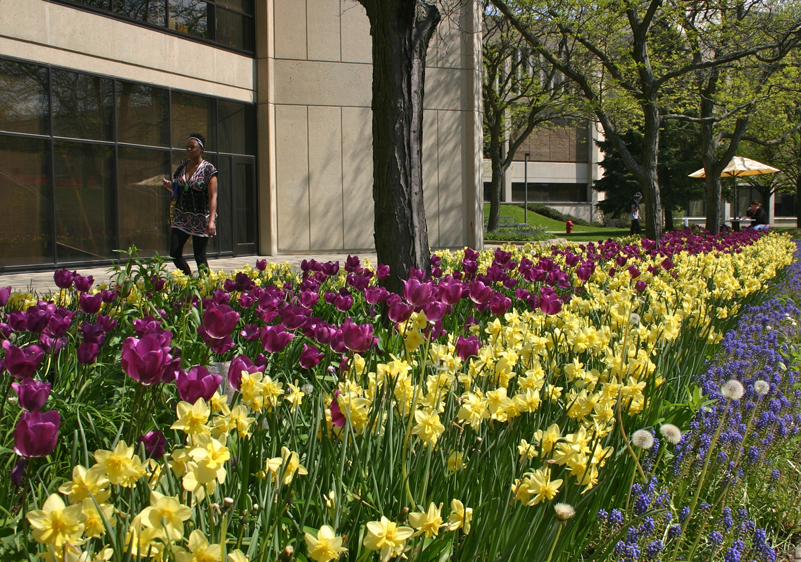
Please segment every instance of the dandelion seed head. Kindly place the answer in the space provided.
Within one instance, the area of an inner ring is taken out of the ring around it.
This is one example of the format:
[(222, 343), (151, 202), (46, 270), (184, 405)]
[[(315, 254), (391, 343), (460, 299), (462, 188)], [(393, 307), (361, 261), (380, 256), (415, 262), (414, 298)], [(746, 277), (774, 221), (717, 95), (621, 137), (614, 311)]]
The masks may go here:
[(660, 434), (670, 443), (674, 445), (678, 444), (681, 440), (682, 436), (681, 430), (676, 426), (672, 424), (663, 424), (660, 428)]
[(554, 505), (554, 510), (556, 514), (557, 519), (561, 521), (565, 521), (569, 519), (575, 515), (575, 511), (573, 507), (569, 504), (565, 503), (558, 503)]
[(740, 400), (744, 393), (744, 389), (743, 384), (733, 378), (722, 385), (720, 391), (722, 395), (726, 398), (730, 400)]
[(759, 380), (754, 383), (754, 389), (757, 394), (761, 396), (765, 395), (769, 392), (770, 388), (770, 384), (763, 380)]
[(640, 324), (641, 322), (641, 316), (636, 313), (631, 313), (629, 319), (630, 324), (635, 325), (635, 326)]
[(634, 432), (632, 436), (632, 442), (636, 447), (648, 450), (652, 448), (654, 444), (654, 438), (650, 431), (643, 429), (641, 429)]

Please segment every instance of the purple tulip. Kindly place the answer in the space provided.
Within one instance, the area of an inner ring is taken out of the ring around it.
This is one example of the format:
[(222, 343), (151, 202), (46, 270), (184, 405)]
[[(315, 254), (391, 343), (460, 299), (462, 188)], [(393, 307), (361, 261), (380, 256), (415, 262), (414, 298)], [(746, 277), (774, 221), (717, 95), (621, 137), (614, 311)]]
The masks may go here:
[(153, 287), (155, 291), (159, 292), (163, 290), (166, 284), (166, 279), (160, 278), (158, 280), (157, 278), (153, 284)]
[(73, 283), (76, 272), (70, 272), (65, 269), (59, 269), (54, 272), (54, 280), (57, 286), (61, 289), (67, 289), (71, 287)]
[(303, 327), (308, 321), (308, 317), (309, 311), (301, 306), (286, 306), (280, 313), (282, 326), (289, 330), (296, 330)]
[(11, 385), (18, 397), (19, 405), (24, 409), (28, 411), (36, 411), (41, 409), (48, 399), (51, 388), (51, 383), (39, 381), (29, 377), (24, 379), (19, 383), (14, 382)]
[(256, 267), (258, 271), (266, 271), (267, 261), (266, 259), (264, 260), (256, 260)]
[(455, 348), (455, 353), (464, 361), (466, 361), (468, 357), (477, 355), (480, 345), (477, 336), (471, 336), (467, 337), (459, 336)]
[(431, 301), (423, 307), (423, 311), (426, 317), (429, 322), (436, 322), (442, 319), (447, 314), (449, 306), (445, 303), (436, 301)]
[(454, 279), (449, 276), (445, 276), (439, 283), (438, 288), (439, 299), (444, 303), (452, 305), (456, 304), (461, 300), (464, 286), (460, 281)]
[(256, 341), (259, 337), (259, 327), (254, 324), (246, 324), (243, 328), (239, 333), (241, 337), (248, 341)]
[(402, 300), (395, 295), (396, 298), (389, 304), (387, 315), (394, 323), (402, 323), (407, 321), (413, 312), (413, 306), (405, 304)]
[(476, 305), (485, 304), (489, 302), (494, 293), (491, 287), (487, 287), (480, 281), (473, 281), (469, 287), (469, 297)]
[(425, 305), (430, 299), (432, 292), (432, 283), (421, 283), (418, 279), (411, 277), (410, 279), (403, 281), (404, 286), (401, 295), (407, 302), (413, 306), (417, 307)]
[(668, 271), (673, 268), (675, 264), (674, 264), (670, 258), (665, 258), (661, 263), (661, 268), (666, 271)]
[(206, 367), (200, 366), (191, 367), (187, 373), (179, 372), (176, 378), (176, 385), (181, 399), (192, 404), (202, 397), (207, 403), (219, 387), (222, 380), (221, 375), (211, 374)]
[(490, 309), (492, 313), (497, 316), (500, 316), (504, 314), (508, 311), (512, 304), (511, 299), (505, 296), (501, 293), (495, 293), (490, 301)]
[(157, 335), (147, 335), (140, 339), (132, 337), (127, 338), (123, 344), (121, 355), (121, 364), (127, 375), (144, 385), (149, 386), (161, 382), (168, 364), (172, 361), (169, 347), (163, 347)]
[(102, 290), (101, 295), (102, 301), (107, 304), (111, 303), (120, 296), (119, 290)]
[(631, 264), (627, 269), (632, 279), (636, 279), (641, 273), (639, 269), (633, 264)]
[(346, 420), (345, 416), (343, 415), (338, 403), (336, 397), (340, 392), (337, 390), (330, 406), (330, 409), (332, 417), (332, 424), (340, 428), (344, 427)]
[(148, 458), (161, 459), (164, 455), (165, 447), (168, 443), (163, 434), (158, 430), (152, 430), (139, 437), (138, 442), (144, 444), (144, 448)]
[(646, 289), (647, 285), (647, 284), (644, 280), (640, 280), (635, 283), (635, 289), (637, 293), (641, 293)]
[(8, 340), (4, 340), (2, 346), (6, 350), (5, 367), (8, 372), (15, 377), (23, 379), (33, 376), (44, 358), (44, 352), (38, 345), (32, 344), (22, 348), (16, 346), (9, 343)]
[(376, 277), (379, 279), (384, 279), (388, 277), (390, 273), (390, 266), (381, 264), (377, 266), (376, 271)]
[(358, 325), (354, 323), (352, 319), (348, 316), (340, 327), (343, 335), (343, 342), (346, 348), (357, 353), (364, 353), (372, 347), (376, 340), (373, 335), (374, 326), (371, 324)]
[(8, 324), (13, 331), (22, 331), (27, 329), (26, 324), (26, 317), (25, 312), (19, 311), (14, 311), (7, 315)]
[(83, 336), (83, 341), (86, 342), (95, 343), (99, 345), (104, 345), (106, 337), (104, 332), (101, 327), (87, 322), (85, 322), (79, 327), (79, 331)]
[(358, 271), (360, 268), (360, 261), (358, 256), (353, 256), (349, 255), (347, 256), (344, 268), (346, 272), (350, 273)]
[(300, 302), (301, 306), (307, 309), (313, 308), (319, 301), (320, 294), (316, 292), (311, 290), (306, 290), (301, 293), (300, 298)]
[(341, 329), (336, 329), (333, 333), (329, 342), (329, 345), (334, 352), (339, 354), (343, 354), (348, 350), (344, 343), (344, 337), (343, 333)]
[(118, 323), (117, 319), (108, 316), (102, 315), (98, 315), (95, 320), (96, 326), (105, 333), (109, 333), (116, 327)]
[(381, 303), (385, 301), (389, 295), (389, 292), (385, 288), (381, 287), (369, 287), (364, 290), (365, 299), (368, 303), (373, 305)]
[(256, 366), (246, 355), (239, 355), (231, 360), (231, 362), (228, 373), (228, 384), (237, 390), (240, 390), (241, 384), (241, 375), (243, 371), (252, 374), (258, 372), (263, 372), (264, 366)]
[(552, 315), (556, 314), (560, 312), (562, 308), (562, 303), (558, 296), (554, 293), (543, 293), (540, 302), (540, 306), (542, 310), (545, 314)]
[(35, 305), (28, 308), (25, 313), (26, 317), (26, 323), (25, 328), (29, 331), (35, 333), (41, 333), (48, 325), (49, 321), (55, 310), (55, 305), (49, 306), (51, 305)]
[(209, 308), (205, 311), (201, 327), (204, 335), (211, 339), (223, 339), (231, 334), (235, 327), (240, 317), (239, 313), (232, 310), (230, 306), (224, 304), (220, 304)]
[(10, 483), (16, 487), (20, 486), (23, 480), (27, 463), (27, 460), (24, 458), (19, 458), (12, 470), (10, 477)]
[(576, 274), (577, 278), (583, 282), (585, 282), (590, 279), (595, 269), (595, 265), (590, 263), (584, 263), (576, 269)]
[(102, 303), (102, 296), (100, 293), (93, 295), (83, 292), (79, 298), (79, 304), (82, 311), (87, 314), (94, 314), (100, 311)]
[(312, 345), (308, 346), (304, 343), (303, 349), (298, 360), (301, 367), (307, 369), (311, 369), (318, 365), (324, 356), (324, 355), (316, 346)]
[(58, 312), (49, 318), (47, 329), (49, 335), (56, 337), (63, 336), (68, 330), (73, 319), (74, 313), (62, 308), (57, 311)]
[(39, 339), (40, 345), (45, 352), (54, 355), (58, 354), (63, 347), (68, 341), (66, 337), (60, 337), (54, 338), (43, 332)]
[(36, 411), (30, 412), (23, 412), (20, 416), (14, 431), (14, 452), (18, 455), (27, 459), (48, 456), (54, 449), (57, 441), (60, 422), (60, 417), (57, 411), (52, 410), (45, 412)]
[(159, 332), (162, 321), (161, 319), (157, 319), (151, 316), (147, 316), (133, 320), (133, 325), (135, 332), (139, 338)]
[(0, 288), (0, 307), (4, 307), (7, 303), (10, 297), (11, 291), (11, 286), (7, 286), (9, 287)]
[(336, 331), (337, 330), (326, 323), (321, 322), (316, 324), (314, 328), (314, 334), (313, 338), (321, 345), (327, 345)]
[(76, 351), (78, 362), (85, 365), (93, 364), (97, 361), (101, 348), (100, 344), (93, 342), (83, 342), (78, 346)]
[(353, 305), (354, 299), (349, 295), (337, 295), (334, 300), (334, 306), (337, 310), (341, 312), (345, 312), (349, 310)]
[(76, 273), (74, 276), (74, 282), (76, 290), (80, 292), (85, 293), (91, 290), (94, 280), (93, 276), (91, 275), (84, 277)]
[(286, 331), (282, 325), (275, 325), (271, 326), (263, 326), (261, 332), (261, 341), (265, 351), (272, 353), (277, 353), (283, 350), (294, 337), (294, 335)]

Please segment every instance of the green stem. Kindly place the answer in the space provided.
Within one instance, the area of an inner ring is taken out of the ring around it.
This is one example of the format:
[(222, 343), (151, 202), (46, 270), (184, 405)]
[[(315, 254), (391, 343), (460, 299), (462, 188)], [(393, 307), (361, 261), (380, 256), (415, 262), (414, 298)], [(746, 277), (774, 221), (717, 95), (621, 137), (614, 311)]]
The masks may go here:
[(548, 557), (546, 562), (551, 562), (553, 555), (561, 533), (564, 523), (560, 522), (558, 528), (557, 533), (552, 544)]
[(6, 404), (8, 400), (8, 396), (11, 388), (11, 381), (12, 377), (4, 377), (7, 379), (5, 383), (5, 388), (3, 392), (2, 401), (0, 404), (0, 423), (2, 423), (4, 413)]

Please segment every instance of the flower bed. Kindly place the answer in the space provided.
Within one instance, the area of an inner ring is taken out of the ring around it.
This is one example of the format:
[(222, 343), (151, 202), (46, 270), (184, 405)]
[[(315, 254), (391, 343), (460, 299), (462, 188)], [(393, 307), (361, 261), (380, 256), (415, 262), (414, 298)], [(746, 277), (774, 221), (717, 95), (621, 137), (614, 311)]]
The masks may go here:
[(346, 550), (352, 560), (385, 560), (402, 555), (415, 560), (573, 559), (591, 541), (591, 523), (599, 509), (621, 506), (634, 479), (646, 474), (635, 449), (644, 437), (631, 431), (669, 423), (684, 428), (696, 415), (692, 385), (705, 360), (747, 305), (764, 299), (767, 286), (791, 261), (794, 246), (786, 237), (745, 232), (709, 237), (694, 230), (668, 235), (659, 247), (649, 241), (552, 248), (536, 255), (530, 247), (479, 253), (469, 250), (432, 256), (431, 278), (414, 271), (401, 295), (390, 294), (376, 283), (387, 271), (350, 257), (345, 264), (304, 262), (301, 275), (262, 262), (230, 278), (215, 274), (198, 280), (166, 275), (158, 262), (132, 260), (109, 287), (92, 288), (92, 281), (62, 270), (55, 273), (61, 290), (46, 303), (20, 293), (0, 292), (5, 370), (17, 379), (17, 403), (0, 412), (5, 433), (13, 432), (15, 456), (5, 455), (7, 475), (23, 490), (3, 497), (8, 533), (0, 545), (5, 553), (42, 551), (60, 559), (76, 559), (81, 551), (121, 561), (127, 557), (185, 560), (331, 560)]

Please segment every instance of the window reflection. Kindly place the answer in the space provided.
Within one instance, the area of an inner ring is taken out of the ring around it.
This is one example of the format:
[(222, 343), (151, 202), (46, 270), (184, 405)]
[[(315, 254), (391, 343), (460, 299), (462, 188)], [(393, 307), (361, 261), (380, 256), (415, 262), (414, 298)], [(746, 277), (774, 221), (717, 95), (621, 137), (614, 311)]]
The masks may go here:
[(0, 199), (3, 203), (0, 207), (0, 266), (53, 263), (51, 192), (49, 182), (49, 164), (50, 158), (49, 141), (37, 139), (4, 136), (0, 135)]
[(210, 38), (208, 26), (210, 8), (205, 1), (195, 0), (169, 0), (169, 28), (184, 33), (203, 38)]
[(155, 25), (164, 26), (166, 19), (164, 0), (113, 0), (113, 7), (114, 12), (129, 18)]
[(254, 107), (242, 104), (220, 100), (218, 104), (219, 124), (219, 151), (240, 154), (255, 154), (256, 136), (256, 113)]
[(118, 81), (117, 86), (117, 141), (127, 143), (154, 146), (168, 146), (169, 142), (168, 133), (168, 94), (167, 90), (144, 85)]
[(253, 25), (252, 18), (224, 9), (219, 8), (215, 10), (216, 20), (216, 34), (215, 38), (218, 43), (243, 50), (254, 51)]
[(223, 6), (229, 8), (243, 12), (247, 14), (253, 14), (253, 0), (216, 0), (216, 4), (219, 6)]
[(53, 121), (54, 135), (59, 136), (100, 140), (112, 140), (112, 123), (113, 81), (80, 73), (54, 69), (52, 73), (53, 113)]
[(214, 137), (216, 132), (216, 121), (214, 117), (214, 104), (212, 99), (191, 94), (173, 92), (171, 98), (172, 146), (178, 148), (185, 148), (188, 137), (193, 133), (199, 133), (206, 138), (205, 152), (216, 150)]
[(0, 130), (12, 132), (35, 134), (49, 134), (48, 113), (49, 109), (47, 68), (35, 65), (5, 60), (0, 60)]
[(170, 177), (170, 152), (121, 146), (118, 151), (118, 196), (120, 247), (127, 248), (133, 245), (140, 249), (140, 256), (152, 256), (157, 252), (163, 256), (168, 254), (168, 242), (169, 226), (167, 214), (171, 193), (162, 186), (162, 179)]
[(55, 160), (54, 176), (55, 182), (56, 236), (57, 262), (99, 260), (114, 257), (113, 251), (116, 247), (115, 217), (113, 194), (114, 182), (113, 163), (113, 149), (107, 146), (68, 142), (56, 142), (54, 146)]

